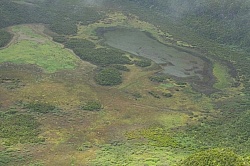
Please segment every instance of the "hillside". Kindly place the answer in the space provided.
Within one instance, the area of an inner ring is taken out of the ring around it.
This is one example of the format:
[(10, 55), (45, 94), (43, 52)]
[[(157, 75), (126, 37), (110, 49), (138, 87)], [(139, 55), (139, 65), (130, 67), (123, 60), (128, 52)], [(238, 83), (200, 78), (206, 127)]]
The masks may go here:
[(182, 165), (213, 166), (217, 165), (228, 166), (250, 166), (250, 149), (249, 134), (250, 110), (249, 51), (250, 36), (248, 31), (250, 23), (248, 18), (250, 4), (249, 0), (225, 0), (221, 1), (211, 0), (206, 1), (202, 0), (131, 0), (127, 1), (117, 0), (1, 0), (0, 5), (0, 143), (0, 165), (41, 166), (61, 165), (112, 166), (128, 165), (135, 166)]

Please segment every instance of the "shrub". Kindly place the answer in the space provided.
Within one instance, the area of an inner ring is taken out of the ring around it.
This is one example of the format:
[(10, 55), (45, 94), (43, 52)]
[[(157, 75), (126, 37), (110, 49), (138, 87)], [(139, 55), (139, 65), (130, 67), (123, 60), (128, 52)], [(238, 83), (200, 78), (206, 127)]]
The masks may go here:
[(77, 55), (83, 60), (84, 60), (88, 61), (96, 65), (102, 66), (106, 66), (112, 64), (130, 64), (131, 62), (129, 58), (125, 56), (123, 56), (123, 53), (117, 50), (113, 49), (101, 48), (97, 49), (89, 48), (77, 48), (73, 49), (76, 55)]
[(59, 35), (55, 35), (57, 36), (53, 36), (53, 41), (60, 43), (63, 43), (67, 41), (67, 38), (63, 36)]
[(141, 67), (147, 67), (151, 65), (151, 61), (147, 59), (141, 59), (143, 60), (138, 60), (134, 61), (135, 65)]
[(28, 103), (30, 104), (26, 104), (24, 107), (30, 111), (32, 112), (36, 112), (45, 114), (47, 113), (54, 112), (58, 109), (54, 106), (46, 103)]
[(165, 81), (167, 77), (165, 76), (150, 76), (149, 78), (152, 82), (156, 82), (161, 83)]
[(66, 45), (64, 46), (71, 49), (84, 48), (95, 48), (95, 44), (92, 42), (88, 40), (84, 39), (81, 39), (73, 38), (68, 40), (67, 40), (64, 45)]
[(7, 45), (10, 41), (12, 37), (12, 36), (9, 32), (2, 30), (0, 30), (0, 37), (1, 35), (0, 42), (0, 47), (3, 47)]
[(115, 65), (111, 65), (111, 67), (115, 68), (122, 71), (130, 71), (126, 66), (117, 64), (113, 64)]
[(7, 145), (11, 145), (19, 143), (35, 143), (40, 142), (45, 140), (43, 139), (38, 137), (40, 131), (39, 128), (40, 124), (37, 122), (33, 116), (24, 114), (2, 114), (0, 117), (0, 138), (4, 138), (3, 142)]
[(181, 166), (223, 166), (247, 166), (248, 164), (244, 162), (243, 158), (242, 158), (236, 154), (232, 151), (227, 149), (223, 149), (217, 148), (216, 149), (212, 149), (195, 153), (190, 156), (181, 163)]
[(148, 93), (152, 96), (156, 98), (160, 98), (160, 97), (157, 93), (153, 91), (149, 91)]
[(85, 104), (86, 105), (81, 106), (81, 109), (91, 111), (99, 111), (102, 107), (101, 103), (97, 101), (90, 101)]
[(170, 93), (167, 93), (163, 92), (162, 94), (163, 96), (168, 98), (174, 96)]
[(96, 82), (100, 85), (108, 86), (112, 86), (117, 85), (122, 83), (122, 78), (121, 74), (117, 69), (113, 68), (106, 68), (100, 71), (100, 72), (96, 74), (95, 79)]

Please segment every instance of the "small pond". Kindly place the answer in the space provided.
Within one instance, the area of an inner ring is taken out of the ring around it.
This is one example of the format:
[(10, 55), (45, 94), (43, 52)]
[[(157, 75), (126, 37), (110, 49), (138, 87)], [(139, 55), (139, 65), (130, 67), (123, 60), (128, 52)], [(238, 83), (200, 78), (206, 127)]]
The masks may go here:
[(128, 52), (132, 54), (145, 57), (152, 60), (158, 64), (163, 68), (163, 73), (168, 74), (173, 76), (185, 78), (186, 77), (197, 76), (203, 79), (201, 74), (203, 70), (205, 63), (202, 59), (187, 52), (187, 51), (177, 48), (163, 44), (153, 38), (148, 34), (144, 32), (134, 29), (116, 28), (112, 28), (108, 30), (102, 31), (102, 35), (105, 39), (105, 43), (112, 47)]

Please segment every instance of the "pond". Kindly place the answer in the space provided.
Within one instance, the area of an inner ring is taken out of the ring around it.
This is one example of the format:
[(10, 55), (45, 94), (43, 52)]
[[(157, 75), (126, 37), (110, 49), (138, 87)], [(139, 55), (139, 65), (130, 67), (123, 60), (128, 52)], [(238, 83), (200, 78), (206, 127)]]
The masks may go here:
[(175, 48), (176, 47), (166, 45), (161, 43), (152, 37), (148, 33), (134, 29), (116, 28), (112, 28), (108, 30), (102, 30), (102, 35), (105, 39), (105, 43), (112, 47), (128, 52), (132, 54), (145, 57), (152, 60), (158, 64), (163, 68), (163, 73), (178, 77), (182, 77), (183, 78), (188, 77), (197, 76), (202, 80), (202, 74), (201, 74), (204, 69), (205, 62), (200, 58), (191, 54), (183, 49)]

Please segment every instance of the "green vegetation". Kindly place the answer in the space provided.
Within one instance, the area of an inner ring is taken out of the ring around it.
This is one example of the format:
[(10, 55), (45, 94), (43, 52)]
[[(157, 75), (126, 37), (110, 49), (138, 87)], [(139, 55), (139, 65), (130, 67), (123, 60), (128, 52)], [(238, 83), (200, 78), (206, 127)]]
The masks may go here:
[(4, 30), (0, 30), (0, 37), (1, 35), (0, 42), (0, 47), (3, 47), (7, 45), (10, 41), (12, 37), (12, 35), (8, 32)]
[(243, 159), (243, 158), (239, 156), (232, 151), (227, 149), (223, 149), (215, 148), (217, 149), (212, 149), (195, 153), (190, 156), (181, 163), (181, 166), (223, 166), (246, 166), (250, 164), (248, 163), (246, 163)]
[(128, 71), (126, 72), (130, 71), (128, 67), (127, 67), (123, 65), (116, 64), (109, 66), (117, 69), (121, 71)]
[(112, 64), (129, 64), (131, 63), (129, 58), (123, 55), (123, 53), (115, 49), (100, 48), (96, 49), (86, 48), (75, 48), (77, 49), (73, 49), (76, 54), (77, 55), (83, 60), (85, 60), (97, 65), (102, 66), (106, 66)]
[(127, 139), (131, 140), (136, 139), (147, 139), (149, 144), (153, 146), (162, 147), (173, 147), (175, 148), (179, 146), (175, 139), (170, 135), (169, 134), (168, 132), (161, 128), (148, 128), (146, 129), (136, 130), (129, 132), (126, 133), (126, 135)]
[(33, 116), (24, 114), (11, 114), (1, 113), (0, 116), (0, 131), (1, 129), (0, 135), (5, 145), (11, 145), (19, 143), (36, 143), (44, 141), (44, 139), (38, 137), (40, 131), (39, 128), (40, 124), (37, 122)]
[(58, 109), (58, 108), (52, 105), (45, 103), (39, 103), (36, 102), (32, 103), (26, 104), (25, 103), (24, 108), (27, 109), (32, 112), (42, 113), (43, 114), (56, 112)]
[(93, 147), (93, 145), (89, 142), (85, 142), (87, 143), (84, 143), (76, 149), (79, 151), (85, 151)]
[(81, 105), (81, 109), (89, 111), (97, 111), (101, 110), (102, 106), (100, 102), (98, 101), (90, 101), (88, 102), (82, 106)]
[(155, 98), (158, 98), (159, 100), (160, 96), (157, 92), (153, 91), (149, 91), (148, 93)]
[(167, 93), (163, 92), (162, 95), (167, 98), (174, 96), (170, 93)]
[(18, 64), (33, 64), (38, 65), (38, 66), (43, 68), (46, 72), (51, 72), (51, 73), (61, 69), (73, 69), (76, 67), (76, 63), (78, 60), (73, 54), (68, 51), (64, 49), (58, 44), (52, 42), (48, 39), (39, 35), (38, 35), (29, 28), (25, 26), (18, 26), (14, 28), (14, 30), (25, 34), (29, 38), (31, 39), (27, 40), (22, 40), (17, 43), (13, 44), (7, 48), (2, 50), (0, 50), (0, 63), (5, 62), (10, 62)]
[[(193, 138), (198, 141), (195, 143), (197, 144), (201, 147), (216, 147), (220, 146), (227, 147), (231, 147), (238, 151), (239, 153), (243, 153), (248, 152), (249, 154), (249, 149), (250, 143), (248, 139), (250, 136), (250, 111), (238, 113), (239, 112), (226, 111), (228, 112), (223, 112), (224, 116), (217, 119), (213, 121), (204, 123), (202, 125), (198, 126), (189, 127), (186, 132), (188, 136), (188, 137)], [(233, 108), (229, 106), (230, 110), (231, 109)]]
[[(121, 70), (127, 71), (128, 70), (125, 66), (117, 65), (118, 64), (129, 64), (131, 63), (129, 58), (125, 56), (124, 57), (124, 53), (118, 50), (109, 48), (95, 48), (95, 44), (89, 40), (83, 39), (72, 38), (67, 40), (63, 43), (65, 46), (66, 47), (72, 49), (75, 53), (77, 55), (83, 60), (88, 61), (96, 65), (103, 66), (114, 65), (114, 68), (118, 68), (116, 69)], [(60, 38), (59, 38), (60, 41), (65, 40)]]
[(165, 81), (167, 78), (166, 76), (160, 76), (162, 75), (158, 76), (150, 76), (149, 79), (153, 82), (161, 83)]
[(82, 39), (73, 38), (66, 40), (66, 42), (64, 44), (65, 47), (75, 50), (73, 49), (85, 49), (83, 48), (89, 49), (93, 49), (95, 48), (95, 44), (92, 42), (85, 39)]
[[(80, 2), (77, 1), (69, 3), (62, 1), (60, 2), (47, 0), (41, 1), (29, 1), (29, 5), (25, 5), (25, 3), (17, 3), (14, 1), (2, 0), (0, 3), (0, 9), (1, 13), (0, 18), (1, 22), (0, 24), (0, 28), (4, 28), (12, 25), (30, 23), (41, 23), (48, 24), (50, 28), (54, 31), (59, 34), (71, 35), (77, 33), (77, 24), (80, 23), (85, 25), (96, 21), (102, 18), (103, 16), (91, 8), (86, 7), (83, 5), (76, 5)], [(73, 12), (64, 12), (66, 11), (75, 11)]]
[(122, 83), (122, 78), (121, 74), (117, 69), (113, 68), (107, 68), (103, 69), (99, 72), (96, 74), (95, 79), (95, 80), (99, 85), (110, 86), (118, 85)]
[(135, 92), (131, 94), (133, 95), (131, 96), (135, 97), (136, 100), (143, 97), (142, 96), (139, 92)]
[(139, 66), (140, 67), (146, 67), (151, 66), (151, 61), (147, 59), (143, 59), (139, 60), (136, 60), (134, 61), (135, 65)]
[(0, 155), (0, 165), (3, 166), (7, 166), (16, 165), (16, 164), (21, 162), (25, 160), (25, 156), (23, 156), (12, 150), (1, 150)]
[[(126, 77), (126, 85), (121, 89), (112, 88), (112, 95), (106, 95), (107, 89), (93, 85), (88, 80), (89, 76), (82, 65), (76, 72), (72, 71), (55, 72), (64, 69), (74, 69), (80, 60), (58, 44), (52, 42), (37, 28), (32, 24), (12, 27), (12, 31), (17, 33), (17, 39), (7, 48), (0, 50), (0, 62), (10, 62), (18, 64), (32, 64), (43, 68), (47, 73), (42, 73), (38, 76), (31, 71), (28, 72), (19, 65), (6, 63), (1, 65), (0, 74), (12, 76), (10, 78), (0, 77), (0, 91), (1, 107), (6, 108), (22, 98), (29, 103), (19, 110), (12, 109), (5, 113), (0, 114), (0, 139), (2, 143), (0, 147), (0, 165), (19, 165), (10, 163), (15, 160), (14, 153), (8, 153), (5, 149), (8, 145), (25, 153), (24, 149), (31, 150), (35, 157), (24, 164), (33, 163), (40, 156), (45, 156), (44, 165), (58, 165), (71, 160), (71, 164), (106, 165), (176, 165), (180, 159), (187, 158), (179, 165), (250, 165), (240, 155), (249, 157), (250, 117), (249, 111), (250, 105), (250, 82), (249, 53), (244, 50), (249, 50), (249, 3), (244, 0), (227, 0), (223, 1), (211, 0), (200, 2), (196, 0), (191, 0), (188, 6), (184, 1), (164, 0), (134, 0), (126, 1), (118, 0), (114, 1), (106, 0), (104, 6), (86, 8), (80, 0), (69, 1), (65, 0), (17, 0), (13, 1), (0, 0), (0, 29), (13, 25), (29, 23), (43, 23), (57, 34), (53, 34), (53, 40), (62, 44), (67, 48), (71, 49), (82, 59), (97, 65), (101, 69), (96, 74), (94, 79), (98, 84), (111, 86), (121, 84), (122, 80), (122, 72), (131, 70), (130, 74), (123, 72)], [(147, 79), (152, 72), (147, 70), (141, 70), (131, 65), (127, 68), (127, 64), (134, 64), (141, 67), (148, 67), (154, 62), (138, 57), (130, 57), (134, 62), (127, 57), (124, 52), (102, 45), (102, 40), (95, 33), (95, 28), (101, 25), (105, 27), (131, 27), (146, 31), (162, 43), (167, 43), (174, 46), (182, 44), (189, 48), (191, 44), (203, 55), (215, 62), (212, 70), (206, 73), (210, 79), (212, 72), (218, 80), (213, 87), (222, 90), (208, 96), (195, 92), (185, 83), (186, 79), (166, 80), (165, 76), (158, 75), (150, 77), (151, 83)], [(46, 131), (42, 134), (48, 138), (44, 145), (44, 150), (39, 146), (21, 145), (17, 143), (36, 143), (44, 140), (39, 137), (39, 124), (32, 115), (37, 115), (42, 124), (49, 123), (44, 125)], [(71, 111), (79, 109), (80, 102), (89, 100), (89, 95), (102, 101), (90, 101), (80, 107), (84, 110), (97, 111), (102, 108), (101, 102), (108, 103), (108, 113), (92, 114), (85, 111)], [(10, 39), (5, 30), (0, 30), (0, 36), (5, 36), (0, 42), (4, 47)], [(48, 113), (57, 111), (59, 107), (65, 109), (68, 113), (55, 117)], [(93, 141), (81, 145), (76, 153), (72, 151), (73, 146), (82, 141), (86, 142)], [(45, 102), (32, 102), (34, 97), (39, 100), (44, 93)], [(179, 113), (177, 115), (170, 115), (168, 109)], [(234, 149), (239, 155), (229, 150), (223, 147)], [(46, 149), (53, 149), (48, 157)], [(181, 87), (187, 87), (177, 92), (173, 91)], [(55, 105), (47, 104), (46, 101), (55, 103)], [(112, 11), (107, 8), (112, 3)], [(126, 141), (121, 133), (126, 133)], [(15, 79), (17, 74), (22, 79)], [(61, 96), (53, 94), (58, 91)], [(86, 31), (78, 32), (86, 27)], [(131, 96), (135, 98), (140, 100), (134, 101)], [(162, 126), (157, 128), (147, 126)], [(36, 81), (29, 81), (34, 77)], [(43, 165), (39, 163), (29, 165)], [(99, 19), (107, 16), (105, 20)], [(119, 114), (115, 111), (120, 109)], [(88, 26), (81, 26), (94, 23)], [(88, 125), (78, 125), (83, 123)], [(231, 84), (234, 88), (230, 89)]]
[(60, 43), (65, 43), (67, 40), (68, 39), (64, 36), (60, 35), (54, 35), (53, 37), (53, 41)]
[(217, 63), (214, 64), (213, 73), (216, 78), (217, 78), (217, 82), (214, 85), (215, 88), (222, 89), (226, 88), (231, 87), (231, 83), (232, 81), (230, 79), (230, 74), (229, 76), (228, 72), (225, 67), (224, 67)]

